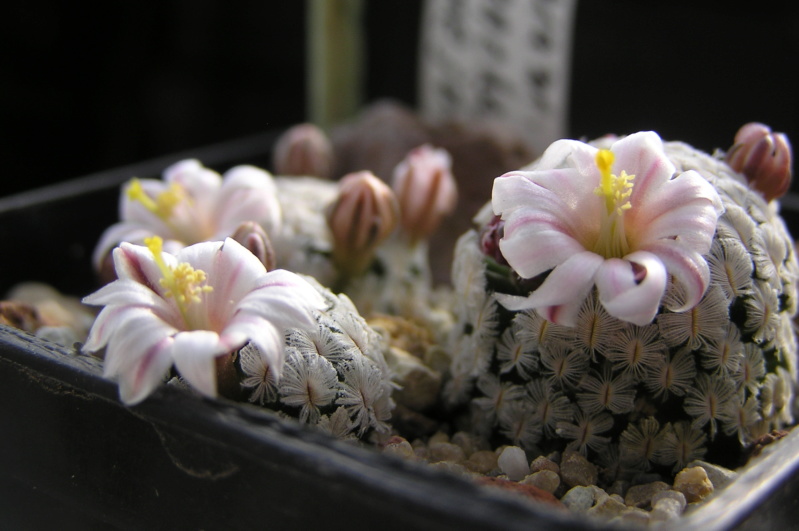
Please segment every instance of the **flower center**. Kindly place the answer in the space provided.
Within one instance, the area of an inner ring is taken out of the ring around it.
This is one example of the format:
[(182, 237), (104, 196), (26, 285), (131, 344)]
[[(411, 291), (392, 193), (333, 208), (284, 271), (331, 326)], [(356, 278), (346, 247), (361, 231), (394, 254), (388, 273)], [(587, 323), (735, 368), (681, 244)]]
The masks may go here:
[(594, 190), (595, 194), (604, 199), (604, 205), (598, 238), (593, 249), (594, 252), (606, 258), (621, 258), (629, 253), (629, 244), (626, 237), (623, 223), (625, 211), (631, 209), (630, 197), (632, 193), (634, 175), (628, 175), (623, 169), (620, 175), (615, 175), (610, 171), (614, 160), (614, 154), (609, 150), (603, 149), (598, 151), (595, 161), (601, 175), (600, 185)]
[(158, 194), (155, 199), (147, 195), (138, 179), (133, 179), (126, 193), (129, 199), (139, 202), (148, 210), (166, 222), (171, 217), (175, 207), (186, 198), (185, 190), (177, 183), (171, 183), (169, 189)]
[(206, 275), (204, 271), (195, 269), (189, 264), (185, 262), (180, 263), (176, 266), (169, 266), (164, 260), (162, 255), (163, 249), (163, 240), (157, 236), (145, 239), (144, 243), (153, 255), (162, 277), (159, 281), (160, 286), (165, 289), (164, 296), (174, 298), (183, 320), (190, 329), (187, 311), (188, 305), (201, 302), (200, 294), (212, 291), (213, 287), (205, 285)]

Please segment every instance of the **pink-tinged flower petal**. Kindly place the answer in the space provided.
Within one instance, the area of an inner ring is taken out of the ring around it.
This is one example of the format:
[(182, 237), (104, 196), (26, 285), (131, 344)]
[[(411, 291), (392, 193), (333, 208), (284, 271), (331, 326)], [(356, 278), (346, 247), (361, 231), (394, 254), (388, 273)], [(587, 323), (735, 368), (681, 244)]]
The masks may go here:
[(205, 167), (198, 161), (194, 159), (188, 159), (176, 163), (164, 170), (163, 179), (166, 184), (164, 189), (168, 189), (170, 183), (177, 183), (191, 196), (194, 201), (199, 201), (199, 208), (213, 207), (211, 199), (222, 186), (222, 177), (214, 171)]
[(288, 328), (294, 326), (312, 326), (315, 322), (309, 310), (321, 310), (325, 308), (325, 302), (319, 293), (306, 281), (296, 274), (283, 270), (278, 269), (267, 273), (257, 287), (244, 297), (236, 309), (261, 316), (269, 321), (279, 328)]
[(685, 302), (682, 306), (668, 309), (677, 312), (686, 311), (697, 305), (701, 300), (710, 282), (709, 266), (703, 256), (696, 252), (684, 248), (679, 241), (671, 240), (662, 240), (646, 246), (643, 250), (655, 254), (664, 264), (669, 274), (673, 275), (684, 289)]
[(214, 291), (218, 290), (225, 299), (241, 300), (254, 286), (259, 285), (267, 272), (262, 262), (238, 242), (231, 238), (227, 238), (215, 256), (212, 265), (208, 270), (209, 274), (214, 280)]
[(216, 197), (213, 216), (217, 221), (219, 229), (217, 235), (220, 239), (231, 234), (242, 222), (253, 221), (263, 226), (268, 235), (279, 228), (281, 221), (281, 207), (277, 197), (276, 187), (271, 175), (265, 171), (253, 166), (243, 165), (232, 168), (224, 174), (223, 184)]
[[(651, 323), (658, 311), (667, 284), (667, 272), (662, 262), (654, 255), (647, 252), (639, 251), (630, 254), (623, 259), (610, 259), (605, 261), (596, 273), (596, 283), (599, 293), (599, 299), (609, 314), (625, 321), (641, 326)], [(638, 265), (642, 271), (637, 271), (633, 264)]]
[(228, 346), (233, 345), (243, 346), (245, 341), (249, 341), (255, 345), (266, 363), (278, 378), (285, 362), (283, 337), (285, 329), (279, 330), (270, 323), (255, 315), (239, 312), (221, 335), (221, 341)]
[[(651, 191), (645, 207), (631, 209), (625, 216), (625, 221), (631, 228), (631, 232), (639, 240), (636, 244), (639, 248), (657, 240), (679, 238), (687, 248), (703, 254), (708, 253), (718, 219), (724, 209), (718, 194), (711, 184), (694, 171), (687, 171), (666, 182), (657, 190)], [(633, 189), (635, 191), (638, 185), (636, 177), (636, 183)]]
[(522, 277), (530, 278), (553, 268), (574, 254), (585, 250), (587, 242), (596, 238), (599, 201), (593, 193), (595, 185), (587, 186), (590, 181), (574, 170), (554, 170), (550, 172), (513, 172), (495, 180), (493, 195), (494, 211), (501, 213), (505, 221), (503, 238), (498, 242), (503, 256)]
[[(598, 176), (581, 174), (574, 168), (548, 170), (511, 172), (495, 179), (492, 194), (493, 211), (507, 219), (506, 213), (532, 209), (559, 217), (575, 234), (587, 227), (596, 231), (597, 221), (588, 219), (598, 214), (601, 204), (593, 192), (599, 181)], [(573, 212), (581, 212), (581, 217), (569, 216)]]
[(576, 140), (568, 139), (562, 139), (554, 142), (547, 148), (538, 160), (526, 168), (530, 170), (545, 170), (569, 167), (575, 168), (583, 175), (595, 175), (596, 181), (590, 185), (594, 186), (598, 185), (599, 175), (594, 163), (597, 148), (585, 143)]
[(615, 158), (612, 168), (613, 173), (619, 175), (623, 170), (629, 175), (635, 175), (634, 184), (630, 201), (634, 206), (645, 204), (654, 206), (653, 202), (658, 199), (651, 194), (657, 194), (661, 187), (671, 179), (675, 172), (675, 167), (666, 156), (661, 139), (656, 133), (650, 131), (632, 134), (615, 142), (611, 148)]
[[(128, 279), (140, 283), (162, 296), (163, 290), (160, 285), (161, 272), (154, 260), (151, 252), (148, 248), (123, 242), (113, 253), (115, 268), (119, 280)], [(174, 265), (175, 260), (172, 255), (165, 253), (163, 255), (170, 265)]]
[(142, 307), (168, 313), (172, 310), (164, 299), (149, 288), (141, 284), (130, 279), (124, 279), (109, 284), (101, 288), (96, 292), (86, 297), (81, 301), (85, 304), (99, 306), (106, 306), (121, 305)]
[(535, 213), (531, 213), (529, 218), (510, 217), (511, 221), (505, 224), (505, 234), (499, 242), (500, 251), (507, 262), (513, 265), (515, 271), (524, 278), (532, 278), (557, 266), (574, 254), (584, 251), (585, 247), (573, 238), (560, 230), (562, 227), (543, 219), (534, 220)]
[(220, 343), (220, 338), (217, 333), (205, 330), (192, 330), (178, 333), (175, 337), (172, 355), (176, 368), (183, 378), (199, 391), (207, 396), (213, 397), (217, 395), (215, 358), (228, 353), (226, 347)]
[(119, 382), (120, 398), (126, 405), (133, 405), (142, 401), (163, 381), (164, 377), (172, 363), (171, 351), (173, 347), (173, 338), (168, 336), (161, 339), (139, 352), (130, 352), (129, 356), (134, 361), (123, 371), (119, 372)]
[[(104, 308), (103, 312), (110, 312), (109, 317), (116, 318), (115, 327), (106, 326), (109, 347), (106, 352), (104, 359), (104, 372), (106, 376), (114, 376), (121, 373), (133, 371), (140, 355), (152, 346), (166, 337), (171, 337), (179, 330), (171, 324), (161, 319), (155, 318), (152, 312), (144, 308), (111, 306)], [(89, 350), (88, 342), (84, 350)], [(106, 323), (111, 323), (106, 317)]]
[(520, 310), (534, 308), (551, 322), (568, 326), (574, 326), (580, 306), (594, 285), (594, 275), (603, 263), (604, 258), (592, 252), (584, 251), (570, 257), (552, 271), (541, 286), (527, 297), (517, 297), (508, 295), (496, 294), (497, 300), (504, 306), (510, 310)]
[(139, 223), (129, 222), (121, 222), (106, 229), (103, 233), (93, 252), (92, 259), (92, 263), (96, 270), (99, 270), (103, 261), (110, 252), (121, 242), (142, 243), (145, 238), (153, 236), (156, 232), (150, 227), (145, 226)]

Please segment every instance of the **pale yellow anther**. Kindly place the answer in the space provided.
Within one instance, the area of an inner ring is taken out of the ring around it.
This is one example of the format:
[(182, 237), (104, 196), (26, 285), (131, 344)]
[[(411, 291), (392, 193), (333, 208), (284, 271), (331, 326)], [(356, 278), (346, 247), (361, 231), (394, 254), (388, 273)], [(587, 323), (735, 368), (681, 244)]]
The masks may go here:
[(174, 298), (181, 313), (186, 320), (186, 303), (196, 303), (201, 301), (200, 295), (213, 290), (212, 286), (202, 285), (206, 280), (206, 273), (201, 270), (196, 270), (189, 264), (185, 262), (180, 263), (176, 266), (169, 266), (164, 260), (162, 255), (163, 249), (163, 240), (156, 235), (143, 241), (152, 254), (162, 276), (158, 283), (165, 291), (164, 296)]
[(623, 169), (619, 175), (614, 175), (611, 169), (615, 159), (614, 155), (610, 150), (602, 149), (596, 153), (595, 161), (601, 177), (599, 186), (594, 190), (595, 194), (604, 199), (605, 207), (598, 240), (594, 247), (594, 251), (606, 257), (623, 257), (627, 252), (629, 248), (624, 231), (623, 218), (623, 213), (632, 207), (629, 199), (632, 193), (634, 175), (628, 175)]
[(148, 210), (160, 218), (166, 220), (171, 216), (174, 209), (179, 203), (185, 199), (186, 195), (182, 187), (176, 183), (171, 183), (169, 189), (158, 194), (155, 199), (151, 198), (144, 190), (139, 180), (134, 178), (128, 187), (126, 193), (129, 199), (139, 202)]

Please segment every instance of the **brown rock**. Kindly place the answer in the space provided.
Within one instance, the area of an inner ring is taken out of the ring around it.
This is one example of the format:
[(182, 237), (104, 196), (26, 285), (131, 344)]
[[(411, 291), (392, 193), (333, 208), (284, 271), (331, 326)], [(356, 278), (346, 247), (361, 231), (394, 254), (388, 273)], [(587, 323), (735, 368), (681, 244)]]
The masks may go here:
[(674, 481), (674, 490), (678, 491), (683, 493), (687, 502), (690, 503), (700, 501), (713, 493), (714, 489), (713, 485), (704, 469), (699, 466), (684, 469), (677, 474)]
[(584, 456), (577, 452), (565, 452), (561, 460), (560, 469), (561, 479), (567, 487), (595, 485), (598, 479), (598, 471), (595, 465), (589, 462)]
[(464, 463), (467, 469), (476, 473), (483, 474), (488, 474), (498, 468), (498, 456), (494, 451), (486, 450), (473, 452)]
[(629, 487), (625, 496), (625, 502), (628, 506), (640, 508), (650, 508), (653, 496), (659, 492), (670, 489), (669, 485), (661, 481), (653, 482)]
[(560, 469), (559, 465), (550, 459), (544, 456), (538, 456), (531, 462), (530, 467), (532, 473), (544, 470), (548, 470), (558, 474), (560, 473)]
[(6, 325), (31, 333), (35, 333), (36, 329), (43, 325), (37, 311), (32, 305), (20, 302), (12, 301), (0, 301), (0, 324)]

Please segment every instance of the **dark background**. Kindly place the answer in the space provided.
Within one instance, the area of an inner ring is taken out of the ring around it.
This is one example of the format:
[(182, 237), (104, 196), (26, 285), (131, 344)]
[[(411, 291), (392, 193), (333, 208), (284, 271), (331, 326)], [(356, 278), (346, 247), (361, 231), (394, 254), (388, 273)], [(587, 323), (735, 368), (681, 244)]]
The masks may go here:
[[(157, 2), (14, 1), (4, 8), (0, 38), (0, 154), (2, 165), (0, 196), (165, 154), (287, 126), (305, 119), (304, 55), (304, 1), (161, 0)], [(655, 128), (664, 138), (684, 140), (706, 150), (729, 147), (737, 127), (748, 121), (763, 121), (797, 141), (797, 71), (799, 54), (799, 9), (790, 1), (749, 3), (744, 10), (723, 2), (609, 0), (581, 0), (578, 5), (573, 58), (569, 137), (587, 137)], [(368, 49), (366, 101), (390, 96), (412, 105), (416, 102), (416, 65), (421, 0), (370, 0), (365, 8)]]

